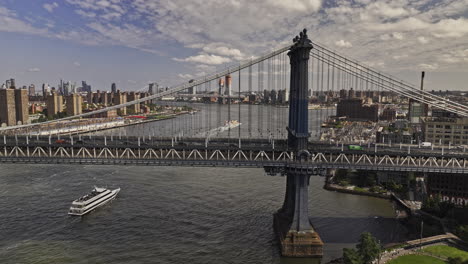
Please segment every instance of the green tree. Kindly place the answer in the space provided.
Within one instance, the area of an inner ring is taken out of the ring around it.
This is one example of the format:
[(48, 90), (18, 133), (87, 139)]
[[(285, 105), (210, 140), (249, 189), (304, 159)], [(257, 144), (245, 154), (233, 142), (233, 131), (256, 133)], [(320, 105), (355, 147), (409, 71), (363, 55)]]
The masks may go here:
[(468, 225), (461, 225), (457, 227), (456, 232), (456, 233), (462, 240), (467, 241), (468, 241)]
[(362, 187), (367, 187), (367, 186), (371, 187), (375, 185), (376, 183), (376, 177), (377, 177), (375, 172), (362, 171), (358, 171), (359, 179), (359, 186)]
[(357, 247), (358, 251), (359, 254), (362, 259), (361, 263), (365, 264), (369, 264), (379, 256), (381, 248), (380, 245), (372, 235), (368, 232), (363, 232), (360, 237), (359, 242), (356, 247)]
[(468, 264), (468, 260), (462, 261), (464, 260), (460, 257), (450, 257), (449, 256), (447, 264), (448, 263), (449, 264)]
[(347, 170), (343, 169), (337, 169), (335, 175), (335, 179), (338, 183), (341, 180), (343, 180), (347, 178)]
[(344, 248), (343, 251), (343, 260), (345, 264), (361, 264), (362, 262), (362, 260), (358, 253), (355, 249)]
[(447, 201), (443, 201), (440, 195), (436, 195), (432, 197), (427, 197), (423, 202), (422, 206), (422, 210), (423, 210), (430, 213), (442, 218), (446, 216), (450, 210), (452, 210), (454, 206), (453, 204)]

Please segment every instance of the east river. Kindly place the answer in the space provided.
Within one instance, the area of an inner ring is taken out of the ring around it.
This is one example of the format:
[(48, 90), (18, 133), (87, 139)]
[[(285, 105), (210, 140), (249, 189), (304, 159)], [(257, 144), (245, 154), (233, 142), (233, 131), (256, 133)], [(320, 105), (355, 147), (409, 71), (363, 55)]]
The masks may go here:
[[(285, 188), (285, 178), (280, 176), (267, 176), (261, 169), (165, 167), (55, 165), (38, 165), (0, 164), (0, 264), (39, 263), (124, 263), (312, 263), (306, 259), (289, 259), (281, 257), (272, 227), (272, 214), (282, 205)], [(341, 256), (343, 247), (353, 247), (362, 231), (370, 231), (383, 243), (397, 242), (405, 239), (406, 230), (396, 219), (392, 204), (388, 201), (375, 198), (331, 192), (323, 189), (324, 178), (315, 176), (311, 178), (309, 195), (311, 220), (325, 243), (323, 263)], [(104, 186), (122, 189), (115, 201), (81, 218), (67, 215), (71, 201), (89, 192), (93, 186)], [(127, 127), (128, 134), (139, 128)], [(146, 124), (154, 127), (158, 122)]]

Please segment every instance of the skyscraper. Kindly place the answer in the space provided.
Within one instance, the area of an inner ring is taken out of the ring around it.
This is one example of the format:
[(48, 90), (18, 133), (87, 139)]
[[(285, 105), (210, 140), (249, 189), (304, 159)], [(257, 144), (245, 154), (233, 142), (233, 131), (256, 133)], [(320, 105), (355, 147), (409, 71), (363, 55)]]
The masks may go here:
[(67, 96), (73, 93), (71, 85), (72, 84), (68, 81), (69, 82), (62, 82), (62, 94), (65, 96)]
[[(189, 87), (187, 90), (187, 94), (190, 94), (195, 95), (196, 93), (196, 86), (191, 86), (193, 87)], [(194, 81), (193, 79), (189, 81), (189, 83), (193, 83)]]
[(11, 78), (13, 79), (10, 79), (10, 86), (7, 88), (10, 88), (15, 89), (16, 87), (15, 83), (15, 79)]
[(50, 93), (50, 89), (48, 84), (44, 83), (42, 86), (42, 95), (44, 98), (45, 100)]
[(66, 97), (66, 108), (67, 114), (68, 116), (72, 116), (77, 115), (82, 113), (82, 108), (83, 98), (78, 94), (72, 94)]
[(220, 103), (224, 103), (223, 100), (223, 96), (222, 98), (224, 86), (224, 79), (222, 78), (220, 78), (218, 84), (219, 85), (218, 88), (218, 102)]
[(151, 83), (150, 82), (148, 91), (150, 95), (152, 95), (160, 91), (158, 89), (158, 84), (156, 83)]
[[(127, 111), (131, 114), (139, 114), (141, 110), (140, 109), (140, 104), (134, 104), (127, 107)], [(139, 99), (140, 99), (140, 94), (135, 92), (130, 92), (128, 95), (127, 99), (129, 102), (132, 101)]]
[(111, 85), (111, 91), (112, 93), (116, 93), (117, 91), (116, 85), (117, 84), (113, 83)]
[(60, 112), (63, 112), (63, 97), (54, 92), (52, 94), (47, 96), (47, 99), (46, 104), (48, 117), (52, 117)]
[(29, 87), (29, 96), (35, 96), (35, 85), (33, 84), (32, 83)]
[(225, 95), (230, 96), (232, 96), (231, 86), (232, 84), (232, 79), (231, 75), (226, 75), (225, 78), (225, 86), (226, 90), (225, 91)]
[[(117, 92), (114, 96), (113, 101), (114, 99), (114, 105), (122, 104), (127, 102), (127, 94), (125, 93)], [(118, 109), (118, 111), (120, 114), (121, 115), (126, 115), (127, 113), (127, 108), (125, 107)]]
[(90, 93), (91, 91), (91, 85), (87, 84), (86, 81), (82, 81), (82, 86), (81, 90), (82, 92), (86, 92)]
[(15, 100), (15, 93), (13, 89), (6, 88), (8, 89), (4, 89), (0, 90), (0, 125), (3, 126), (5, 125), (9, 126), (16, 125), (16, 121)]
[(28, 102), (29, 104), (28, 90), (26, 89), (16, 89), (14, 90), (15, 104), (15, 109), (16, 121), (17, 123), (21, 122), (21, 124), (27, 124), (29, 121), (29, 117)]
[(424, 104), (421, 103), (414, 100), (415, 99), (410, 98), (409, 100), (408, 119), (410, 122), (411, 123), (420, 123), (420, 118), (424, 116), (425, 112), (425, 108)]

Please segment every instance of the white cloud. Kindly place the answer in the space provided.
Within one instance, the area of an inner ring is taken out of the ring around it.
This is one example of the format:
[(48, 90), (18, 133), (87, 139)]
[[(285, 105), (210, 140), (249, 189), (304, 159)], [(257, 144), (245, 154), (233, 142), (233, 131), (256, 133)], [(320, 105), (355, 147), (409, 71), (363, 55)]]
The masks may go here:
[(426, 22), (421, 20), (421, 19), (415, 17), (411, 17), (409, 18), (401, 19), (396, 22), (390, 23), (370, 23), (366, 25), (366, 28), (370, 30), (381, 31), (389, 31), (405, 29), (405, 31), (418, 30), (425, 29), (430, 25)]
[(76, 12), (75, 13), (83, 17), (92, 18), (96, 17), (96, 13), (90, 11), (86, 11), (79, 9), (74, 11)]
[(342, 39), (340, 40), (335, 42), (335, 45), (339, 47), (343, 47), (348, 48), (352, 47), (352, 44), (349, 42)]
[(436, 63), (430, 64), (422, 63), (418, 65), (420, 69), (425, 70), (435, 70), (439, 68), (439, 65)]
[(398, 32), (393, 32), (392, 36), (396, 39), (400, 40), (404, 39), (404, 35), (402, 33)]
[(78, 62), (76, 61), (72, 63), (74, 64), (73, 65), (77, 67), (80, 67), (82, 65)]
[(387, 18), (395, 18), (413, 14), (416, 12), (414, 9), (408, 8), (404, 8), (400, 6), (392, 6), (391, 4), (383, 2), (384, 1), (377, 1), (375, 2), (370, 4), (366, 6), (366, 9), (370, 14)]
[(17, 18), (17, 14), (13, 11), (6, 8), (0, 6), (0, 31), (9, 32), (14, 32), (25, 33), (35, 35), (43, 35), (43, 36), (48, 34), (47, 28), (43, 28), (45, 29), (35, 27), (30, 24), (26, 23), (24, 20)]
[(110, 6), (112, 4), (108, 1), (104, 0), (101, 0), (95, 3), (99, 6), (104, 7), (105, 7), (105, 8)]
[(371, 30), (381, 31), (400, 30), (405, 29), (403, 30), (408, 31), (423, 30), (434, 35), (439, 38), (450, 37), (461, 37), (468, 33), (468, 19), (463, 18), (455, 19), (443, 19), (437, 22), (433, 23), (414, 17), (403, 19), (393, 23), (384, 23), (368, 24), (367, 28)]
[(106, 19), (104, 20), (108, 20), (117, 19), (121, 17), (121, 14), (117, 12), (109, 12), (111, 13), (107, 13), (99, 17)]
[(284, 10), (297, 11), (301, 12), (308, 11), (316, 11), (321, 7), (322, 1), (320, 0), (267, 0), (266, 2), (270, 4), (275, 7), (280, 8)]
[(111, 23), (106, 23), (93, 22), (86, 25), (95, 31), (106, 40), (106, 44), (120, 45), (140, 50), (157, 54), (161, 54), (156, 50), (152, 46), (160, 40), (160, 35), (154, 34), (149, 30), (130, 24), (115, 25)]
[(393, 38), (399, 40), (403, 40), (404, 38), (404, 34), (400, 32), (394, 32), (390, 34), (384, 34), (379, 36), (380, 39), (385, 41), (389, 40)]
[(196, 55), (181, 59), (182, 58), (173, 58), (173, 60), (181, 62), (189, 62), (206, 64), (211, 65), (217, 65), (227, 63), (232, 61), (232, 60), (226, 57), (224, 57), (216, 55), (210, 54), (212, 55), (206, 54), (200, 54)]
[(178, 78), (179, 77), (183, 79), (192, 79), (193, 77), (193, 75), (189, 74), (178, 74)]
[(50, 3), (43, 4), (43, 8), (47, 10), (48, 12), (52, 13), (56, 7), (57, 8), (59, 6), (58, 3), (54, 2), (52, 3), (48, 4)]
[(380, 36), (380, 39), (385, 41), (391, 39), (391, 36), (388, 34), (384, 34)]
[(468, 33), (468, 19), (460, 18), (458, 19), (445, 19), (441, 20), (434, 25), (434, 30), (433, 35), (439, 38), (452, 37), (458, 38), (463, 36)]
[(419, 43), (424, 44), (430, 43), (429, 42), (429, 40), (423, 36), (419, 36), (418, 39)]
[(410, 57), (406, 54), (401, 54), (403, 55), (395, 55), (394, 54), (393, 59), (398, 60), (405, 58), (406, 58)]
[(39, 68), (35, 67), (34, 68), (30, 68), (29, 67), (28, 72), (38, 72), (41, 70)]
[[(370, 61), (373, 67), (385, 68), (392, 71), (412, 71), (416, 67), (436, 68), (441, 71), (463, 69), (468, 69), (468, 58), (453, 52), (465, 49), (468, 38), (468, 0), (453, 1), (449, 0), (432, 1), (394, 0), (360, 0), (352, 1), (340, 0), (334, 1), (332, 7), (325, 5), (319, 0), (270, 0), (260, 1), (238, 0), (223, 1), (215, 0), (143, 0), (127, 1), (111, 0), (67, 0), (81, 20), (79, 24), (73, 19), (68, 21), (66, 30), (59, 26), (41, 29), (36, 18), (29, 20), (0, 6), (0, 31), (19, 32), (44, 36), (90, 45), (119, 45), (158, 55), (170, 54), (169, 58), (186, 63), (180, 72), (194, 71), (189, 73), (195, 77), (201, 72), (211, 72), (219, 65), (260, 55), (287, 44), (303, 27), (307, 28), (311, 39), (328, 47), (340, 48), (343, 53), (360, 61)], [(190, 48), (194, 55), (185, 58), (177, 54), (180, 47)], [(60, 20), (56, 20), (56, 25), (63, 25)], [(178, 77), (176, 72), (171, 78)]]
[(225, 46), (221, 46), (207, 45), (208, 46), (204, 46), (202, 50), (208, 53), (211, 53), (223, 56), (227, 56), (232, 57), (240, 59), (239, 60), (243, 58), (243, 56), (244, 56), (240, 50), (226, 47)]

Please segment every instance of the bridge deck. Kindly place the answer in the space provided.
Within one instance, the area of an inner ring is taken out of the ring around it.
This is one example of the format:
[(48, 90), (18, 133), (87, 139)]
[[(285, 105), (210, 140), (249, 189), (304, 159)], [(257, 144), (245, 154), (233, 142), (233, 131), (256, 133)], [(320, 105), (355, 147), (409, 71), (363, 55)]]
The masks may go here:
[(271, 168), (279, 173), (283, 173), (285, 167), (293, 167), (300, 170), (335, 169), (349, 169), (391, 171), (407, 171), (453, 173), (468, 173), (468, 156), (461, 150), (453, 149), (443, 153), (439, 150), (435, 150), (419, 148), (407, 149), (396, 147), (367, 147), (363, 150), (351, 150), (338, 146), (314, 142), (310, 142), (308, 146), (310, 157), (300, 162), (294, 160), (294, 152), (289, 150), (286, 145), (286, 141), (250, 140), (241, 141), (240, 149), (237, 141), (220, 139), (207, 142), (203, 139), (185, 139), (176, 143), (173, 139), (146, 140), (131, 138), (109, 140), (102, 137), (90, 139), (83, 139), (77, 142), (64, 141), (60, 144), (46, 138), (31, 141), (23, 139), (9, 140), (0, 145), (0, 162), (7, 163), (37, 163), (60, 164), (93, 164), (171, 166), (199, 166), (246, 167)]

